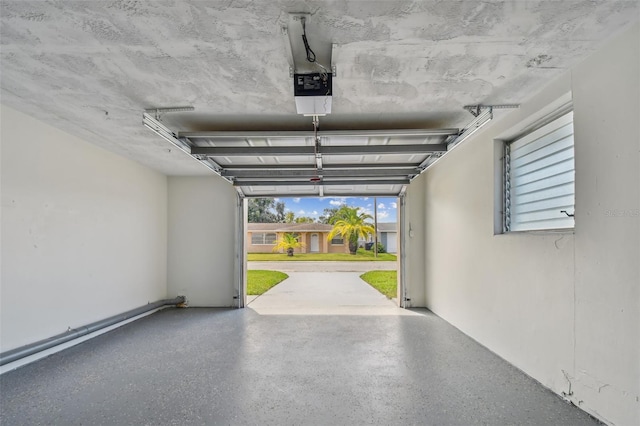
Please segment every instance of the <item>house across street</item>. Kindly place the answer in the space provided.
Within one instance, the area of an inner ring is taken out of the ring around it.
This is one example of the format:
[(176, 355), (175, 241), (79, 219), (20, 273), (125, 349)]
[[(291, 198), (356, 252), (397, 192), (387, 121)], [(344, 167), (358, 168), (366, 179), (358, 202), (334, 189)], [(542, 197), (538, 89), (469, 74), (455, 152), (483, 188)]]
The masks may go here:
[(289, 262), (285, 261), (249, 261), (247, 264), (247, 269), (254, 270), (275, 270), (283, 272), (365, 272), (373, 270), (396, 270), (398, 266), (397, 261), (365, 261), (361, 262), (355, 261), (293, 261)]
[[(295, 249), (294, 253), (349, 253), (348, 242), (338, 235), (330, 241), (326, 238), (333, 228), (330, 224), (307, 223), (247, 223), (247, 253), (268, 253), (272, 252), (274, 245), (284, 234), (291, 233), (299, 235), (298, 241), (303, 242), (303, 247)], [(378, 240), (385, 248), (386, 253), (397, 253), (397, 223), (379, 223), (377, 228), (378, 234)], [(363, 244), (374, 240), (370, 235), (369, 240), (359, 243)]]

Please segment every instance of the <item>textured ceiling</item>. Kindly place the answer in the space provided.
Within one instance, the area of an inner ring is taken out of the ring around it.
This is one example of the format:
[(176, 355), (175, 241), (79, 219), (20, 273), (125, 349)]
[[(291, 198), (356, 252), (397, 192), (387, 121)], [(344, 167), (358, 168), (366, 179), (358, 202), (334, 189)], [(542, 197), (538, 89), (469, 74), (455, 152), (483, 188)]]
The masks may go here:
[(206, 174), (210, 171), (142, 126), (142, 111), (148, 108), (193, 105), (195, 112), (166, 114), (165, 123), (175, 131), (224, 130), (311, 130), (311, 119), (296, 115), (282, 26), (288, 23), (288, 12), (307, 12), (312, 14), (306, 31), (312, 48), (322, 49), (333, 44), (333, 61), (337, 68), (334, 86), (332, 114), (320, 120), (322, 129), (352, 129), (464, 127), (473, 117), (462, 109), (465, 104), (522, 103), (548, 81), (597, 48), (605, 40), (639, 18), (639, 1), (336, 1), (152, 1), (1, 1), (1, 102), (107, 149), (133, 159), (166, 174)]

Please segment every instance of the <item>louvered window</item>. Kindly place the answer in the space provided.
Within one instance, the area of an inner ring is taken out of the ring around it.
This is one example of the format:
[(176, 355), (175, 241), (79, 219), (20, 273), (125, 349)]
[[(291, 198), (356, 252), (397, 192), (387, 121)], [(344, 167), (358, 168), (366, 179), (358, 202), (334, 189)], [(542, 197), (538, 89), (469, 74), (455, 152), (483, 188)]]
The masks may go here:
[(573, 111), (564, 115), (528, 134), (505, 145), (505, 194), (504, 219), (505, 231), (519, 231), (565, 229), (574, 228), (575, 182), (574, 142), (573, 125)]

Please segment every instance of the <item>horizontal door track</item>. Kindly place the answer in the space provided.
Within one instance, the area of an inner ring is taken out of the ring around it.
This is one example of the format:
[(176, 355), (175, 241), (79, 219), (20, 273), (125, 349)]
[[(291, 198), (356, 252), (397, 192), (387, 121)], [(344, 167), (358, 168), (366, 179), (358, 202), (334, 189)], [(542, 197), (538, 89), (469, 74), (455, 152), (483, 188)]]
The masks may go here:
[(374, 168), (368, 169), (363, 168), (355, 169), (335, 169), (325, 168), (320, 171), (314, 168), (309, 168), (304, 170), (271, 170), (267, 169), (257, 170), (222, 170), (222, 176), (230, 176), (239, 179), (245, 178), (294, 179), (305, 178), (310, 179), (321, 174), (324, 178), (371, 177), (369, 178), (402, 176), (412, 174), (417, 174), (421, 171), (417, 168), (405, 169), (378, 169)]
[[(459, 129), (454, 128), (448, 129), (412, 129), (378, 130), (320, 130), (316, 133), (321, 137), (360, 137), (364, 138), (377, 137), (417, 137), (440, 136), (451, 136), (459, 134)], [(180, 138), (197, 139), (262, 139), (275, 138), (279, 139), (284, 138), (301, 138), (314, 137), (314, 131), (248, 131), (244, 132), (222, 131), (204, 131), (202, 132), (178, 132), (176, 136)]]
[(195, 132), (185, 131), (175, 132), (165, 126), (160, 120), (160, 116), (145, 112), (143, 116), (143, 124), (193, 157), (202, 164), (233, 184), (241, 196), (253, 197), (268, 196), (326, 196), (375, 195), (396, 196), (402, 193), (411, 180), (448, 151), (459, 140), (465, 129), (446, 128), (442, 129), (322, 130), (316, 127), (314, 131), (203, 131)]
[[(323, 170), (341, 170), (364, 169), (376, 170), (393, 169), (397, 169), (416, 170), (416, 165), (404, 163), (347, 163), (343, 164), (340, 163), (336, 164), (323, 164)], [(287, 170), (306, 170), (315, 168), (313, 164), (238, 164), (240, 165), (232, 164), (228, 165), (225, 165), (225, 172), (236, 171), (259, 171), (270, 170), (274, 171)]]
[[(361, 185), (366, 184), (370, 186), (373, 185), (406, 185), (411, 181), (407, 178), (403, 179), (399, 179), (361, 180), (334, 180), (326, 179), (322, 181), (321, 185), (339, 185), (344, 186)], [(274, 180), (234, 180), (233, 185), (236, 186), (251, 186), (249, 187), (258, 186), (308, 186), (313, 184), (308, 181)]]
[(327, 155), (346, 155), (399, 154), (420, 154), (436, 152), (444, 152), (448, 149), (446, 144), (412, 144), (408, 145), (368, 145), (338, 146), (324, 146), (317, 148), (313, 146), (263, 146), (241, 147), (191, 147), (191, 155), (204, 155), (213, 157), (222, 156), (289, 156), (312, 155), (318, 154)]

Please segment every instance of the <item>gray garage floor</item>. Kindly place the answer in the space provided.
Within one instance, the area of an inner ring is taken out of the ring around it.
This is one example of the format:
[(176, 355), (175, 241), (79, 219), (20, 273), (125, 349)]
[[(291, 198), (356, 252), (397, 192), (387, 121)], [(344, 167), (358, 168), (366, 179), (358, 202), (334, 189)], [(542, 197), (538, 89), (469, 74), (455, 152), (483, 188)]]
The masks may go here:
[[(0, 425), (46, 424), (65, 425), (182, 425), (186, 424), (335, 425), (383, 424), (468, 425), (588, 425), (599, 424), (583, 412), (565, 402), (427, 310), (403, 311), (370, 293), (358, 302), (353, 294), (347, 304), (312, 314), (268, 305), (269, 297), (257, 298), (255, 308), (237, 310), (193, 308), (165, 310), (40, 361), (0, 376)], [(284, 285), (279, 303), (297, 298)], [(338, 282), (335, 275), (325, 282)], [(306, 281), (317, 287), (317, 279)]]

